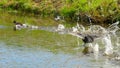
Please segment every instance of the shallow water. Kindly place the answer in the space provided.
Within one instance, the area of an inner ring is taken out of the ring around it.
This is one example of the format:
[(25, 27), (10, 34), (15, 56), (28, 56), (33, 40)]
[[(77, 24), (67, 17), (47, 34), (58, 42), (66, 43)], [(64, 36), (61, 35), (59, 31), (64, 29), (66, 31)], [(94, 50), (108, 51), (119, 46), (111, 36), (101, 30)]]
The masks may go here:
[[(75, 54), (71, 54), (62, 52), (61, 51), (57, 53), (54, 53), (52, 52), (48, 49), (43, 49), (37, 46), (27, 47), (27, 45), (21, 44), (23, 46), (19, 46), (16, 44), (17, 45), (13, 44), (8, 44), (5, 42), (1, 41), (0, 44), (0, 68), (119, 68), (120, 66), (120, 61), (110, 60), (106, 57), (108, 56), (103, 56), (102, 53), (100, 53), (97, 55), (91, 54), (87, 55), (83, 55), (81, 51), (77, 50)], [(53, 28), (51, 27), (40, 27), (41, 30), (50, 31), (50, 32), (52, 31), (54, 35), (54, 26)], [(65, 45), (68, 45), (68, 43), (66, 43), (63, 41), (57, 41), (57, 43), (65, 43)], [(42, 42), (39, 43), (43, 44), (42, 43), (45, 45), (46, 45), (46, 43)], [(51, 46), (54, 44), (49, 44), (49, 41), (47, 44), (48, 44)], [(8, 38), (7, 37), (7, 33), (5, 39), (10, 39)], [(16, 37), (16, 41), (18, 37), (16, 35), (14, 38)], [(18, 30), (18, 35), (19, 33), (20, 31), (19, 31)], [(21, 33), (20, 33), (21, 35), (22, 34), (25, 32)], [(119, 51), (118, 47), (117, 50)], [(49, 29), (52, 28), (52, 30)], [(12, 33), (11, 30), (10, 32)], [(27, 40), (26, 42), (28, 43)], [(44, 39), (43, 41), (45, 41)]]
[[(120, 68), (120, 61), (110, 60), (105, 56), (102, 55), (104, 50), (103, 48), (98, 55), (91, 54), (89, 55), (83, 55), (80, 49), (82, 49), (81, 43), (79, 39), (75, 37), (67, 35), (64, 35), (64, 33), (70, 32), (67, 30), (62, 34), (59, 34), (55, 33), (55, 28), (56, 30), (57, 26), (53, 27), (49, 27), (39, 26), (39, 28), (40, 30), (38, 31), (30, 30), (29, 29), (24, 31), (24, 30), (14, 32), (12, 29), (13, 25), (13, 24), (10, 23), (15, 19), (19, 21), (28, 22), (34, 22), (33, 20), (36, 18), (32, 17), (24, 17), (13, 15), (8, 14), (2, 15), (1, 13), (0, 28), (0, 50), (0, 68)], [(115, 48), (119, 53), (120, 49), (120, 43), (117, 44), (119, 44), (117, 47), (115, 43)], [(44, 24), (42, 25), (46, 25), (46, 23), (43, 20)], [(74, 52), (74, 54), (69, 54), (72, 52)], [(58, 51), (56, 54), (55, 51)], [(120, 38), (118, 41), (120, 42)], [(8, 18), (5, 17), (8, 16)], [(41, 30), (43, 30), (44, 31), (40, 31)], [(48, 20), (47, 22), (49, 23)], [(120, 34), (119, 32), (118, 35)], [(10, 22), (9, 20), (10, 18)], [(40, 26), (40, 23), (39, 24)], [(39, 46), (36, 46), (37, 45)], [(41, 48), (42, 47), (44, 48)]]
[(41, 50), (36, 47), (37, 48), (32, 48), (22, 47), (14, 46), (6, 45), (6, 44), (2, 42), (1, 44), (0, 42), (0, 68), (119, 68), (120, 66), (114, 63), (114, 64), (108, 60), (104, 57), (100, 57), (96, 60), (95, 58), (94, 60), (94, 56), (88, 56), (76, 54), (77, 55), (72, 55), (63, 53), (59, 53), (55, 54), (51, 52), (41, 49)]

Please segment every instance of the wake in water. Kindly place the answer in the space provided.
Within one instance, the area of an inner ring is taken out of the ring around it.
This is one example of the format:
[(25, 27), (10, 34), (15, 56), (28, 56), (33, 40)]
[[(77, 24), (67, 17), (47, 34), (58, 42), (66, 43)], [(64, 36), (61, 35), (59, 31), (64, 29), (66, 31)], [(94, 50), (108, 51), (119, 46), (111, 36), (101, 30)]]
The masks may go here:
[[(81, 38), (82, 39), (84, 43), (83, 46), (86, 48), (82, 51), (87, 51), (84, 53), (88, 53), (93, 52), (96, 57), (99, 53), (100, 47), (102, 45), (95, 41), (100, 40), (104, 42), (99, 42), (105, 45), (104, 46), (105, 50), (104, 48), (104, 54), (106, 55), (110, 55), (114, 53), (114, 48), (116, 47), (116, 51), (118, 54), (119, 50), (117, 50), (117, 49), (120, 45), (120, 38), (116, 33), (120, 28), (118, 26), (119, 22), (115, 22), (117, 23), (114, 23), (107, 28), (105, 28), (99, 25), (91, 25), (86, 29), (83, 25), (79, 25), (77, 22), (77, 25), (71, 28), (64, 28), (66, 27), (62, 24), (59, 24), (58, 27), (47, 27), (37, 26), (35, 27), (32, 25), (28, 27), (27, 25), (26, 28), (29, 28), (33, 30), (36, 29), (40, 30), (44, 30), (52, 32), (57, 32), (61, 34), (70, 34), (74, 36), (77, 36), (77, 41), (78, 40), (80, 40), (78, 38)], [(22, 27), (20, 24), (21, 27), (19, 28), (22, 29), (24, 25), (22, 23)], [(93, 50), (94, 51), (89, 51), (89, 48)], [(112, 38), (113, 37), (116, 39), (112, 40)], [(80, 45), (79, 41), (78, 42), (78, 46)], [(15, 26), (16, 28), (18, 27), (16, 26)]]
[[(81, 25), (78, 27), (78, 23), (76, 29), (74, 26), (73, 31), (73, 32), (68, 33), (74, 36), (76, 36), (82, 39), (84, 43), (85, 48), (85, 52), (87, 48), (88, 50), (88, 47), (92, 47), (90, 46), (92, 45), (93, 51), (93, 52), (97, 54), (99, 51), (99, 43), (96, 42), (96, 40), (99, 40), (104, 41), (100, 43), (104, 44), (105, 50), (104, 51), (104, 55), (112, 55), (114, 52), (114, 46), (118, 45), (116, 46), (119, 46), (120, 43), (119, 40), (120, 39), (116, 33), (120, 28), (118, 26), (119, 22), (115, 22), (117, 23), (114, 23), (107, 28), (105, 28), (99, 25), (90, 25), (88, 29), (84, 29), (86, 28)], [(112, 41), (113, 42), (114, 41), (116, 44), (116, 45), (113, 45)], [(112, 39), (113, 36), (116, 38), (113, 40)], [(85, 45), (88, 44), (91, 43), (91, 45)], [(92, 43), (97, 43), (95, 44)], [(89, 54), (89, 49), (88, 52)]]

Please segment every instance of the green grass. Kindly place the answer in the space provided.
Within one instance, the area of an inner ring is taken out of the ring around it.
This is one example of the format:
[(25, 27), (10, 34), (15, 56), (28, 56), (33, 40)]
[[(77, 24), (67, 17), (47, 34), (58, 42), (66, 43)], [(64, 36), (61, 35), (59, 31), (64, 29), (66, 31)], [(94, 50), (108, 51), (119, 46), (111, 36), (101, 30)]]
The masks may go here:
[[(89, 0), (91, 1), (85, 0), (60, 0), (56, 1), (50, 0), (40, 0), (39, 2), (35, 2), (35, 0), (4, 0), (0, 1), (0, 9), (13, 13), (29, 14), (34, 15), (38, 15), (42, 17), (50, 17), (55, 15), (55, 12), (57, 12), (61, 15), (65, 17), (65, 19), (69, 21), (70, 23), (71, 19), (74, 23), (76, 21), (76, 17), (79, 16), (81, 16), (83, 20), (84, 18), (85, 13), (86, 15), (91, 16), (92, 19), (94, 19), (96, 20), (92, 23), (105, 23), (109, 22), (107, 23), (113, 22), (117, 20), (120, 20), (119, 14), (120, 10), (118, 9), (120, 9), (118, 5), (117, 1), (113, 0), (107, 0), (109, 1), (105, 0), (104, 1), (102, 0)], [(109, 19), (110, 21), (110, 22), (108, 21)]]
[(13, 21), (16, 20), (18, 22), (25, 23), (31, 25), (44, 26), (53, 26), (58, 24), (58, 23), (50, 18), (46, 18), (46, 17), (43, 18), (39, 16), (36, 16), (27, 14), (23, 14), (23, 15), (18, 13), (18, 14), (11, 13), (4, 11), (0, 11), (0, 17), (1, 21), (0, 19), (0, 24), (3, 25), (13, 26)]

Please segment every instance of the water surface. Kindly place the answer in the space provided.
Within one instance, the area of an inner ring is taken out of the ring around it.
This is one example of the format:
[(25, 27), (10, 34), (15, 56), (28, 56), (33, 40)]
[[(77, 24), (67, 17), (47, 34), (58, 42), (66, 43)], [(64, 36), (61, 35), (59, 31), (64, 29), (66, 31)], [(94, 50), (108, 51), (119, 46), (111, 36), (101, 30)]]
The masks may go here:
[(41, 49), (41, 50), (38, 48), (29, 48), (25, 47), (11, 46), (9, 44), (9, 46), (2, 42), (0, 44), (0, 68), (119, 68), (120, 66), (114, 63), (114, 64), (108, 60), (104, 57), (100, 57), (96, 60), (94, 56), (90, 56), (80, 55), (80, 53), (76, 54), (77, 55), (73, 55), (62, 53), (57, 53), (57, 54), (50, 52), (47, 50)]
[[(54, 32), (54, 29), (56, 29), (56, 26), (52, 27), (45, 26), (46, 25), (51, 24), (51, 20), (49, 23), (49, 19), (45, 20), (44, 21), (39, 18), (28, 16), (29, 17), (25, 16), (11, 15), (12, 14), (4, 13), (2, 12), (0, 15), (1, 20), (0, 21), (0, 68), (120, 68), (120, 61), (113, 60), (109, 60), (107, 56), (103, 56), (104, 46), (102, 45), (99, 46), (102, 47), (102, 48), (99, 54), (98, 55), (94, 55), (93, 53), (89, 55), (83, 55), (82, 52), (83, 47), (82, 44), (81, 39), (79, 39), (76, 37), (66, 34), (61, 34)], [(18, 31), (13, 31), (13, 26), (12, 21), (16, 19), (18, 21), (28, 23), (32, 25), (38, 25), (40, 28), (40, 30), (31, 30), (27, 29)], [(120, 50), (120, 40), (118, 40), (118, 45), (117, 47), (114, 40), (112, 43), (116, 51), (119, 52)], [(44, 26), (40, 26), (42, 23)], [(53, 20), (52, 23), (53, 25)], [(32, 24), (35, 23), (37, 24)], [(79, 45), (78, 43), (79, 41)], [(119, 33), (118, 34), (119, 36)]]

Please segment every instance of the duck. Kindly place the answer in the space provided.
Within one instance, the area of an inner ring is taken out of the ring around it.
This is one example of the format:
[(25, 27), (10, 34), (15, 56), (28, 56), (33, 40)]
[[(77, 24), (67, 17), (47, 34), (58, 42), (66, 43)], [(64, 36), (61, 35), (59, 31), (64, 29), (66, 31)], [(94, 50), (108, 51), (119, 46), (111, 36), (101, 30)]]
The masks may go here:
[(17, 22), (14, 20), (13, 22), (15, 26), (14, 27), (14, 31), (18, 30), (22, 30), (21, 29), (23, 25), (22, 23), (18, 22)]
[(82, 39), (82, 42), (83, 40), (84, 44), (89, 43), (93, 43), (95, 39), (101, 37), (99, 35), (95, 34), (86, 34), (82, 33), (84, 34), (80, 33), (77, 33), (77, 36)]
[(94, 36), (88, 35), (87, 35), (81, 40), (85, 43), (90, 43), (94, 42)]
[(23, 24), (19, 22), (17, 22), (14, 20), (13, 22), (15, 26), (14, 27), (14, 31), (19, 30), (23, 29), (21, 28), (25, 28), (29, 27), (27, 24), (23, 23)]
[(92, 43), (93, 43), (98, 36), (94, 35), (86, 35), (86, 36), (82, 38), (83, 43), (84, 41), (83, 47), (84, 45), (84, 48), (82, 52), (83, 54), (87, 54), (97, 52), (99, 51), (98, 46), (99, 48), (98, 44), (93, 45)]

